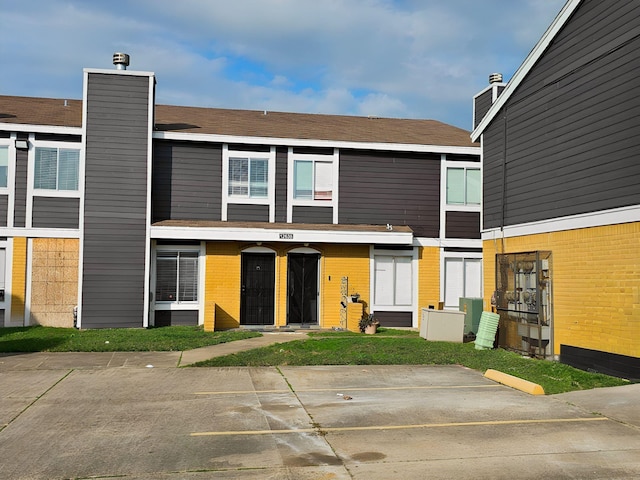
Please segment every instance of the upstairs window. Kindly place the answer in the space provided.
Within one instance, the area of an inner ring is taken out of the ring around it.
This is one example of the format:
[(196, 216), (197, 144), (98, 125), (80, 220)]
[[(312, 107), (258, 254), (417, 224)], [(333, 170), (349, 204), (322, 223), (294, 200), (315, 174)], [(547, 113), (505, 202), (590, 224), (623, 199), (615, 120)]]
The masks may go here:
[(40, 147), (35, 149), (35, 161), (34, 184), (35, 189), (66, 191), (78, 191), (79, 164), (79, 150), (75, 149), (51, 148), (44, 148)]
[(228, 187), (228, 195), (233, 197), (256, 198), (268, 198), (268, 159), (262, 158), (234, 157), (229, 157), (229, 164)]
[(313, 160), (294, 160), (294, 190), (293, 195), (295, 199), (308, 200), (331, 200), (333, 189), (333, 166), (332, 162)]
[(8, 147), (2, 146), (0, 149), (0, 188), (6, 188), (8, 184), (7, 180), (8, 174)]
[(474, 168), (447, 168), (447, 204), (452, 205), (480, 205), (481, 201), (481, 178), (480, 169)]
[(156, 301), (161, 302), (183, 303), (190, 302), (198, 302), (198, 251), (158, 251), (156, 258)]

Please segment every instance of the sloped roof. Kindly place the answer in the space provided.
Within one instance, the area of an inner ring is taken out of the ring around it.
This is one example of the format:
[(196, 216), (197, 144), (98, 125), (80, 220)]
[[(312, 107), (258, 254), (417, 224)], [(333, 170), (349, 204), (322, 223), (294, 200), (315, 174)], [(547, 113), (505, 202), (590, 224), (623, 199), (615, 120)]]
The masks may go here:
[[(353, 142), (479, 147), (470, 140), (468, 131), (435, 120), (403, 119), (257, 111), (160, 105), (156, 105), (155, 112), (156, 131), (171, 133), (184, 133), (292, 139), (305, 139)], [(8, 96), (0, 96), (0, 123), (32, 125), (49, 125), (65, 127), (82, 127), (82, 101), (78, 100)]]
[(472, 141), (477, 141), (481, 135), (518, 87), (546, 50), (550, 44), (563, 27), (583, 0), (568, 0), (560, 12), (538, 42), (534, 47), (508, 83), (503, 91), (471, 134)]

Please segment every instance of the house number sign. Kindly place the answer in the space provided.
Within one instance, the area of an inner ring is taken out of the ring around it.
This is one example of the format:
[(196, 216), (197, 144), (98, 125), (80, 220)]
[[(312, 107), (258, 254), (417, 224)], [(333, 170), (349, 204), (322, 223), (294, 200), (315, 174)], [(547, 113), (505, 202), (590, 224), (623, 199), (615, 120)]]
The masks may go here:
[(294, 237), (292, 233), (280, 233), (279, 235), (279, 239), (284, 240), (293, 240)]

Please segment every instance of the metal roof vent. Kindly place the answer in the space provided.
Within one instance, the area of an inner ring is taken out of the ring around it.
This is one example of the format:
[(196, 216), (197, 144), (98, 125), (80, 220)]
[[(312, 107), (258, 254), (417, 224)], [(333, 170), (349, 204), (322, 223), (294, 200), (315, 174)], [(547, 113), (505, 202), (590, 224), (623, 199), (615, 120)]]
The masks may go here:
[(117, 52), (113, 54), (113, 63), (116, 67), (117, 70), (126, 70), (129, 65), (130, 61), (130, 58), (128, 54)]
[(491, 84), (498, 83), (502, 83), (503, 81), (503, 75), (500, 73), (493, 73), (489, 75), (489, 83)]

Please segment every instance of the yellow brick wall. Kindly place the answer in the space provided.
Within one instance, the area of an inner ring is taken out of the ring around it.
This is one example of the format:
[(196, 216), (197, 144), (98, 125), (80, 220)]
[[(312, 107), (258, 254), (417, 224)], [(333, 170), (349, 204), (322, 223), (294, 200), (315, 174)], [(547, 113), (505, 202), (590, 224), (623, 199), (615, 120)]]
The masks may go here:
[[(240, 244), (231, 242), (209, 242), (206, 248), (205, 293), (205, 325), (209, 324), (217, 330), (235, 328), (239, 327), (240, 311), (240, 283), (241, 275), (240, 252)], [(212, 324), (215, 317), (215, 325)]]
[[(552, 251), (552, 285), (554, 324), (554, 354), (559, 354), (561, 344), (636, 357), (640, 356), (640, 262), (640, 222), (617, 225), (573, 230), (504, 239), (504, 253), (540, 250)], [(502, 240), (483, 242), (484, 260), (485, 301), (489, 300), (495, 288), (495, 254), (502, 252)]]
[[(370, 281), (370, 262), (368, 245), (324, 245), (324, 254), (321, 260), (321, 301), (322, 321), (321, 326), (325, 328), (340, 327), (347, 327), (340, 324), (341, 280), (343, 276), (348, 277), (348, 294), (359, 293), (365, 315), (370, 312), (369, 306), (371, 302)], [(348, 324), (353, 325), (353, 318), (347, 318)], [(352, 317), (355, 310), (352, 309)]]
[(27, 239), (22, 237), (15, 237), (13, 241), (12, 276), (11, 283), (11, 323), (15, 325), (24, 325), (25, 308), (26, 286), (27, 247)]
[(437, 309), (438, 302), (441, 300), (440, 295), (440, 248), (436, 247), (419, 247), (418, 284), (419, 289), (418, 302), (418, 322), (420, 322), (421, 316), (421, 308), (426, 308), (430, 305), (434, 305)]
[[(347, 327), (341, 323), (340, 313), (341, 305), (341, 280), (343, 276), (348, 277), (348, 294), (358, 292), (363, 306), (363, 314), (369, 313), (371, 301), (369, 245), (359, 245), (313, 244), (308, 247), (321, 252), (320, 269), (320, 289), (319, 324), (322, 328)], [(209, 242), (207, 246), (205, 285), (205, 329), (224, 329), (240, 327), (240, 301), (241, 251), (246, 245), (230, 242)], [(420, 248), (418, 272), (419, 307), (424, 307), (440, 300), (440, 255), (438, 247)], [(295, 245), (262, 245), (276, 251), (275, 326), (287, 326), (287, 252), (299, 246)], [(354, 318), (347, 318), (349, 329), (354, 325)], [(357, 315), (354, 309), (351, 309), (351, 316)]]
[[(231, 242), (209, 242), (207, 248), (205, 283), (205, 328), (218, 330), (223, 329), (236, 328), (240, 326), (240, 304), (241, 252), (245, 245)], [(324, 328), (340, 327), (340, 281), (342, 276), (349, 276), (349, 293), (358, 291), (362, 301), (369, 302), (369, 246), (335, 245), (309, 245), (321, 252), (320, 273), (320, 326)], [(262, 245), (276, 251), (275, 322), (276, 326), (285, 326), (287, 322), (287, 252), (298, 246), (286, 245)]]
[(79, 239), (66, 239), (44, 238), (46, 239), (32, 239), (31, 297), (30, 302), (30, 324), (37, 325), (60, 327), (73, 327), (73, 309), (78, 303), (78, 269)]

